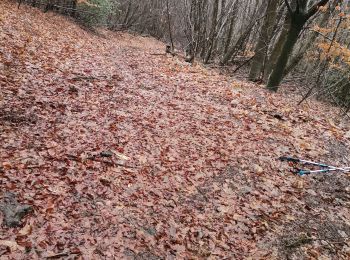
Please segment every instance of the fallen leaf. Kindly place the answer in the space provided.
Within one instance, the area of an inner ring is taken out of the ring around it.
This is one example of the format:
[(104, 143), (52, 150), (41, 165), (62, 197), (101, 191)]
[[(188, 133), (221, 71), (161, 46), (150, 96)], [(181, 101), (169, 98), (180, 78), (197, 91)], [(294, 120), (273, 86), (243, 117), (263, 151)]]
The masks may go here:
[(297, 189), (303, 189), (304, 187), (304, 180), (298, 180), (294, 182), (292, 186)]
[(114, 153), (119, 159), (127, 161), (128, 160), (129, 160), (131, 159), (127, 156), (121, 153), (114, 151)]
[(12, 164), (9, 162), (3, 162), (2, 165), (3, 168), (6, 169), (11, 169), (12, 168)]
[(30, 235), (32, 231), (32, 226), (30, 224), (26, 224), (19, 232), (19, 235), (24, 236)]
[(259, 165), (255, 164), (254, 164), (253, 168), (255, 173), (260, 174), (264, 172), (263, 168)]
[(0, 245), (4, 246), (9, 248), (11, 252), (19, 250), (21, 251), (25, 251), (25, 248), (17, 244), (17, 242), (8, 240), (0, 240)]

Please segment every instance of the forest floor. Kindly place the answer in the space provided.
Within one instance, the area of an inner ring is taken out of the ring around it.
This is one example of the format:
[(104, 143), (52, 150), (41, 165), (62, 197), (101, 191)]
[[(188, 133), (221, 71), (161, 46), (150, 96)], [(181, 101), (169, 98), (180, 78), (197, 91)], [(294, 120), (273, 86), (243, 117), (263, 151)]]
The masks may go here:
[(339, 110), (316, 101), (309, 101), (297, 107), (300, 97), (292, 91), (269, 93), (263, 87), (227, 76), (198, 64), (191, 66), (178, 57), (164, 55), (164, 45), (156, 40), (124, 33), (101, 32), (95, 35), (85, 31), (68, 19), (53, 13), (45, 13), (24, 5), (18, 11), (15, 2), (0, 1), (0, 211), (9, 206), (6, 197), (12, 196), (21, 204), (28, 204), (32, 209), (21, 221), (20, 227), (7, 227), (4, 214), (0, 214), (0, 257), (12, 259), (60, 258), (67, 259), (223, 259), (350, 259), (350, 174), (328, 173), (300, 177), (290, 173), (290, 166), (278, 160), (279, 156), (291, 155), (341, 166), (350, 165), (350, 123), (339, 116)]

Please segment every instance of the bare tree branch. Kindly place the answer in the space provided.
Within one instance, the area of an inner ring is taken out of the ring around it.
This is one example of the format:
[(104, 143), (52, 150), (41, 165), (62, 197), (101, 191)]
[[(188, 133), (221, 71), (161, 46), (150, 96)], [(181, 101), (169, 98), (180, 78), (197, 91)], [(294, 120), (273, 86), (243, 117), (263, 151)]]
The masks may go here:
[(293, 12), (293, 11), (288, 1), (289, 0), (284, 0), (285, 3), (290, 14), (294, 13)]
[[(306, 15), (307, 20), (308, 19), (318, 12), (319, 8), (326, 5), (329, 1), (330, 0), (323, 0), (319, 1), (320, 2), (314, 4), (310, 9)], [(339, 3), (339, 0), (335, 0), (338, 1)]]

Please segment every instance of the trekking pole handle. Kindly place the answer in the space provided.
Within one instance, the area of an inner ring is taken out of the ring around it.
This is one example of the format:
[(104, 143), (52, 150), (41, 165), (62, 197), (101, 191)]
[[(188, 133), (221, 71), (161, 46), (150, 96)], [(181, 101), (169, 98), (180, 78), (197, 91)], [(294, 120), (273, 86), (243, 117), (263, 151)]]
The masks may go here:
[(301, 160), (297, 158), (290, 157), (286, 157), (282, 156), (283, 157), (279, 157), (279, 160), (283, 161), (296, 162), (300, 162)]

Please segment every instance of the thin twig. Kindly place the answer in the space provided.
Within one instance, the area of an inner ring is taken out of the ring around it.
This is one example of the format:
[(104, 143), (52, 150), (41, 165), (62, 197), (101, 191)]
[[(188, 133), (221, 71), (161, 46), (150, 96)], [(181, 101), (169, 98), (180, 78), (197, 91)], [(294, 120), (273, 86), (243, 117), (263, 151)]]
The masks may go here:
[(67, 257), (71, 255), (77, 255), (81, 253), (73, 252), (63, 252), (61, 253), (60, 253), (46, 257), (46, 259), (54, 259), (63, 257)]

